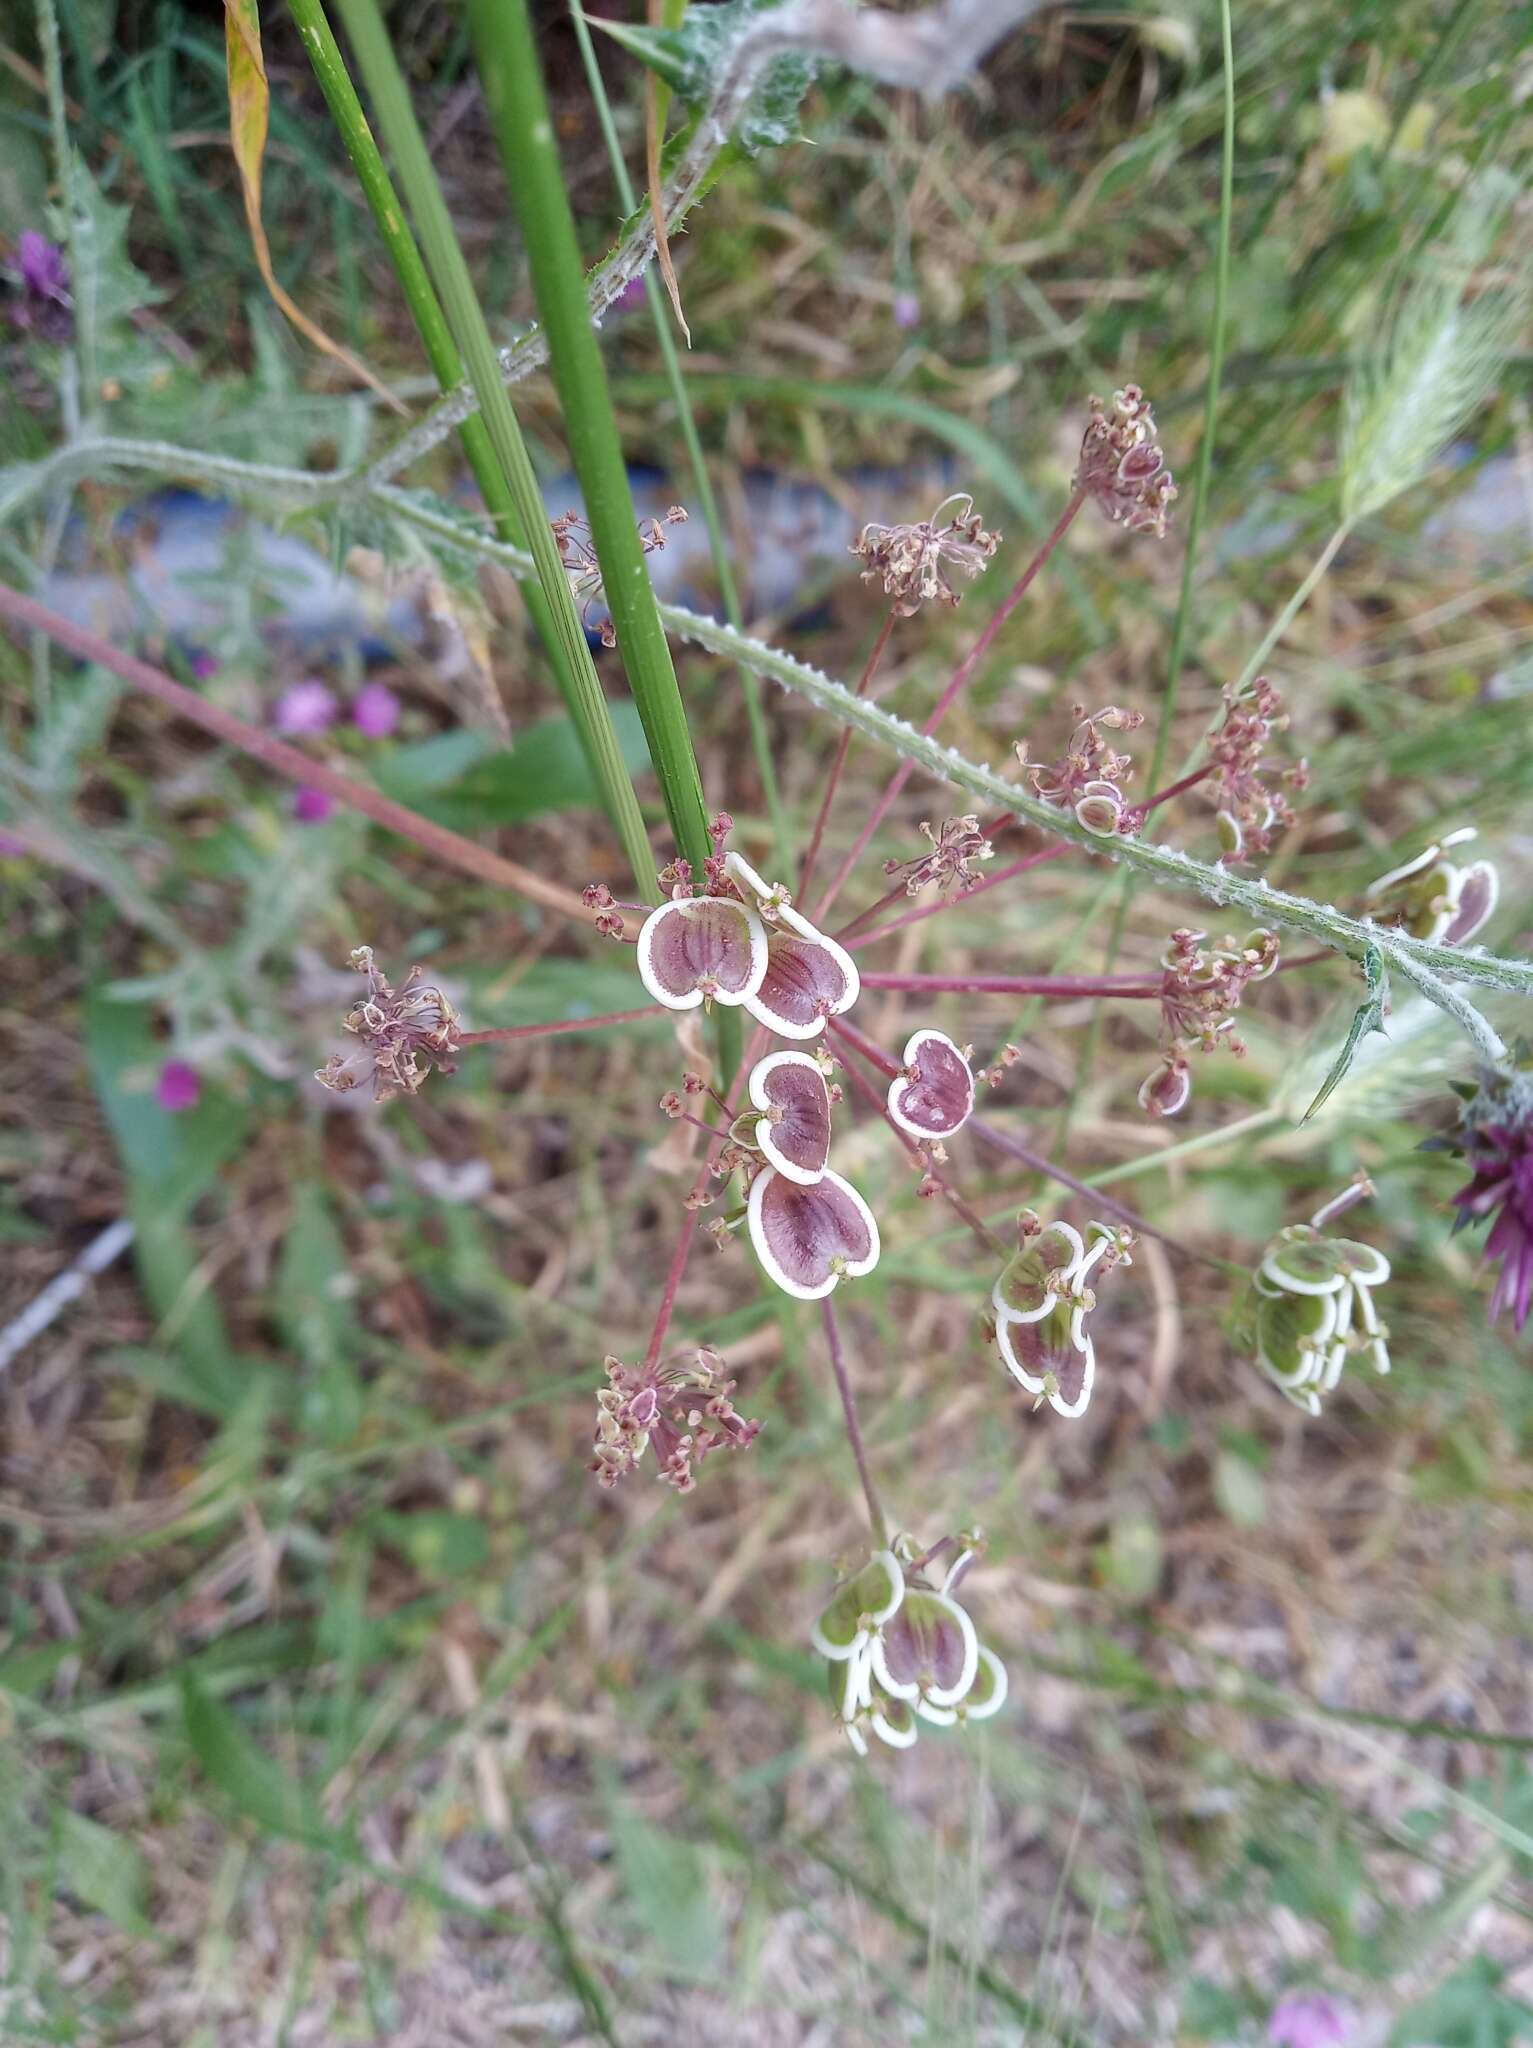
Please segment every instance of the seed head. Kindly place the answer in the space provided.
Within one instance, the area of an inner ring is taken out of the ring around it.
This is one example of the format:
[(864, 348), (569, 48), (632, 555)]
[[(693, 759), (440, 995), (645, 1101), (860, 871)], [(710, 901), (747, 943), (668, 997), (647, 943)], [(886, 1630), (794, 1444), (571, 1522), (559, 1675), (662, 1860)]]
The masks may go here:
[(911, 617), (928, 601), (957, 606), (963, 593), (955, 585), (954, 576), (973, 581), (995, 554), (1002, 536), (986, 531), (969, 495), (957, 492), (942, 502), (927, 520), (906, 524), (865, 526), (850, 550), (864, 562), (862, 581), (881, 584), (896, 616)]
[(1164, 538), (1169, 505), (1178, 495), (1162, 451), (1150, 403), (1136, 384), (1115, 392), (1110, 407), (1094, 395), (1090, 400), (1091, 415), (1083, 439), (1073, 488), (1091, 497), (1108, 520)]
[(351, 964), (367, 981), (367, 992), (345, 1019), (345, 1028), (361, 1041), (352, 1052), (334, 1054), (315, 1078), (333, 1092), (348, 1092), (370, 1082), (374, 1101), (382, 1102), (400, 1094), (417, 1092), (433, 1067), (452, 1073), (451, 1056), (458, 1048), (458, 1016), (440, 987), (424, 982), (422, 968), (413, 967), (397, 991), (375, 965), (371, 947), (363, 946), (352, 951)]

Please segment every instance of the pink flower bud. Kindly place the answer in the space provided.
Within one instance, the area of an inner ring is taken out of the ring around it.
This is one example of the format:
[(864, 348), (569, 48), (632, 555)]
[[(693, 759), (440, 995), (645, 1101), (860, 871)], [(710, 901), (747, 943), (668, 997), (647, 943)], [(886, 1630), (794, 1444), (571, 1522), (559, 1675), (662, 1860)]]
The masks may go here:
[(289, 737), (312, 736), (326, 732), (335, 721), (338, 707), (336, 697), (325, 685), (311, 678), (291, 686), (278, 697), (273, 714), (273, 722), (279, 732)]
[(335, 800), (328, 792), (304, 785), (295, 792), (292, 802), (292, 814), (297, 822), (307, 825), (323, 824), (331, 817), (335, 809)]
[(369, 683), (359, 692), (352, 705), (352, 721), (358, 731), (368, 738), (379, 739), (389, 737), (397, 727), (401, 711), (400, 701), (393, 691), (381, 683)]
[(202, 1087), (201, 1077), (197, 1070), (186, 1062), (173, 1059), (164, 1064), (158, 1077), (155, 1090), (155, 1100), (160, 1108), (170, 1113), (181, 1113), (195, 1108), (200, 1098)]

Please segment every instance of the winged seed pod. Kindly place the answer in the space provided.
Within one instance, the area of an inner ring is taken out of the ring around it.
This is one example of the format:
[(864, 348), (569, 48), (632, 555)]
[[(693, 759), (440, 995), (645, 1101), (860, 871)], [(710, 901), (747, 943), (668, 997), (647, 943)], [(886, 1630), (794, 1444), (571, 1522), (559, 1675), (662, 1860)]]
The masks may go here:
[(1448, 850), (1477, 838), (1476, 828), (1467, 826), (1445, 836), (1411, 860), (1390, 871), (1367, 887), (1364, 899), (1379, 902), (1385, 913), (1396, 916), (1402, 928), (1411, 936), (1432, 943), (1463, 945), (1475, 938), (1493, 914), (1499, 899), (1499, 874), (1492, 862), (1482, 859), (1463, 866), (1444, 858)]
[(1390, 1279), (1390, 1263), (1383, 1253), (1361, 1241), (1325, 1235), (1324, 1225), (1373, 1190), (1363, 1178), (1317, 1212), (1309, 1224), (1286, 1227), (1269, 1243), (1253, 1275), (1255, 1352), (1259, 1368), (1297, 1406), (1313, 1417), (1321, 1413), (1321, 1397), (1335, 1389), (1349, 1355), (1366, 1354), (1378, 1374), (1390, 1371), (1387, 1328), (1379, 1318), (1372, 1293)]
[(1095, 1344), (1086, 1329), (1086, 1318), (1097, 1300), (1088, 1280), (1098, 1265), (1104, 1274), (1117, 1265), (1131, 1265), (1132, 1235), (1122, 1228), (1093, 1222), (1086, 1227), (1090, 1245), (1072, 1225), (1057, 1221), (1041, 1227), (1028, 1211), (1021, 1220), (1021, 1246), (996, 1281), (990, 1295), (997, 1342), (1005, 1368), (1024, 1390), (1069, 1419), (1083, 1414), (1090, 1400), (1095, 1375)]
[[(839, 1722), (856, 1753), (866, 1756), (870, 1732), (891, 1748), (913, 1747), (922, 1721), (941, 1726), (986, 1719), (1002, 1707), (1008, 1692), (1007, 1674), (999, 1658), (979, 1641), (972, 1620), (955, 1596), (958, 1584), (977, 1552), (978, 1537), (948, 1538), (924, 1553), (911, 1537), (902, 1535), (838, 1588), (810, 1631), (813, 1647), (827, 1659), (831, 1694)], [(934, 1584), (933, 1573), (940, 1560), (944, 1568)]]

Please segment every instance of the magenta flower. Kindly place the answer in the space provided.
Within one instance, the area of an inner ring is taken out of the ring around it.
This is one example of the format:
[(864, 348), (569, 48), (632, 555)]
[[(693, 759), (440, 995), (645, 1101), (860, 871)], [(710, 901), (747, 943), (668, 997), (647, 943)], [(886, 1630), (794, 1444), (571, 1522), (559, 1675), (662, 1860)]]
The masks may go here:
[(334, 723), (338, 708), (335, 696), (324, 684), (312, 679), (292, 685), (281, 693), (274, 708), (273, 721), (278, 731), (288, 737), (309, 736), (324, 733)]
[(218, 673), (221, 665), (215, 656), (203, 650), (193, 657), (190, 664), (192, 674), (197, 681), (205, 681)]
[(1463, 1130), (1454, 1142), (1471, 1168), (1472, 1180), (1453, 1197), (1459, 1213), (1455, 1227), (1493, 1218), (1484, 1249), (1486, 1258), (1501, 1261), (1490, 1309), (1493, 1320), (1510, 1308), (1515, 1329), (1521, 1333), (1533, 1309), (1533, 1073), (1518, 1071), (1489, 1074), (1463, 1112)]
[(625, 284), (612, 301), (612, 310), (622, 313), (633, 312), (646, 303), (647, 291), (643, 275), (641, 274)]
[(24, 841), (10, 833), (0, 830), (0, 858), (24, 858), (30, 850)]
[(389, 737), (396, 729), (401, 711), (400, 699), (383, 683), (369, 683), (359, 692), (352, 705), (352, 723), (366, 738), (381, 739)]
[(1352, 2038), (1352, 2015), (1342, 2003), (1324, 1994), (1312, 1991), (1293, 1991), (1285, 1994), (1274, 2008), (1268, 2022), (1268, 2039), (1273, 2048), (1343, 2048)]
[(323, 824), (332, 816), (335, 808), (335, 799), (325, 791), (305, 785), (296, 791), (292, 803), (292, 814), (297, 822), (307, 825)]
[(903, 331), (909, 331), (919, 325), (921, 317), (921, 305), (918, 297), (913, 292), (903, 291), (895, 294), (892, 311), (895, 325)]
[(172, 1059), (166, 1062), (160, 1071), (155, 1090), (155, 1100), (160, 1108), (170, 1113), (181, 1113), (195, 1108), (200, 1099), (202, 1085), (200, 1076), (196, 1069), (184, 1061)]
[(17, 328), (37, 333), (45, 341), (66, 341), (74, 329), (68, 270), (62, 250), (35, 230), (24, 230), (16, 243), (15, 272), (20, 288), (19, 302), (9, 307), (10, 319)]

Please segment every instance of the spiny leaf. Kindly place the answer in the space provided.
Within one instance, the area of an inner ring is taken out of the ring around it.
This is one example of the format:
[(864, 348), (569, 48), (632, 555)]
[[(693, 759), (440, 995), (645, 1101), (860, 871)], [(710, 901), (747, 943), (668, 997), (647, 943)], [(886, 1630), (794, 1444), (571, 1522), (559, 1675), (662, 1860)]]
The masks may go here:
[(403, 413), (406, 407), (352, 352), (333, 340), (295, 303), (276, 279), (261, 215), (263, 164), (268, 126), (270, 96), (262, 49), (257, 0), (225, 0), (226, 59), (230, 104), (231, 145), (239, 173), (247, 221), (258, 268), (272, 298), (290, 322), (318, 348), (340, 362), (375, 391), (394, 410)]
[(1363, 952), (1362, 969), (1368, 993), (1354, 1016), (1342, 1047), (1320, 1090), (1300, 1121), (1307, 1122), (1322, 1106), (1350, 1069), (1360, 1042), (1366, 1032), (1382, 1031), (1387, 988), (1383, 957), (1377, 948), (1370, 945)]
[[(680, 29), (657, 29), (589, 18), (647, 65), (692, 106), (709, 103), (728, 73), (738, 43), (757, 17), (779, 10), (782, 0), (723, 0), (723, 4), (693, 6)], [(814, 60), (788, 52), (770, 64), (735, 130), (735, 139), (751, 152), (788, 143), (798, 134), (798, 111), (814, 75)]]

